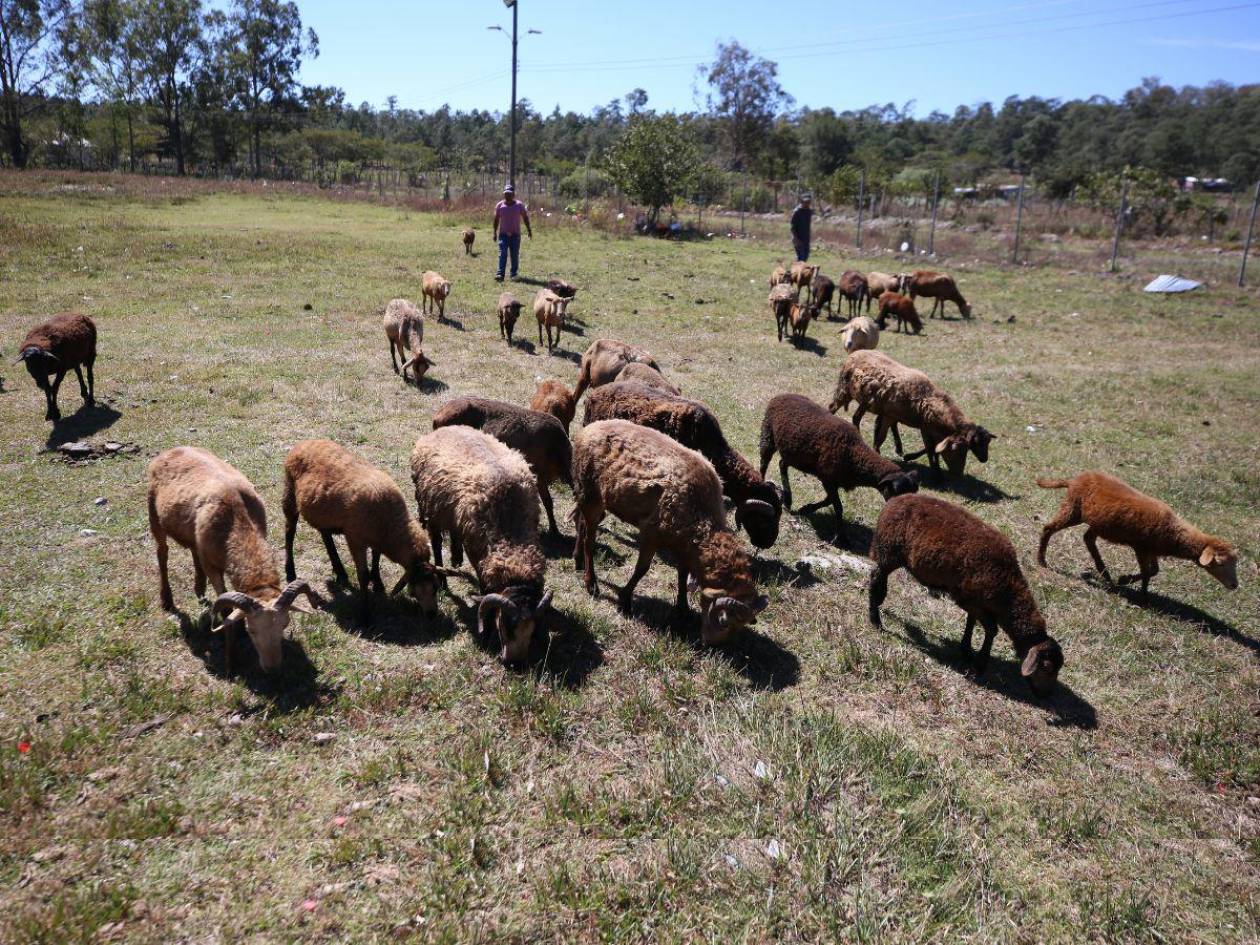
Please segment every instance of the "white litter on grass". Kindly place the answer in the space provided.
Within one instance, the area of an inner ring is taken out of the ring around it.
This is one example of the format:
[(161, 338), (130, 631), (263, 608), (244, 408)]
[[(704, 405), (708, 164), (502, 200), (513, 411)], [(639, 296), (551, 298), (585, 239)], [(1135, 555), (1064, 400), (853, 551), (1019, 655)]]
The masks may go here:
[(1194, 290), (1201, 287), (1202, 283), (1182, 277), (1168, 274), (1161, 274), (1144, 287), (1144, 292), (1153, 293), (1177, 293)]
[(754, 774), (758, 779), (765, 780), (769, 779), (770, 775), (769, 768), (763, 761), (759, 760), (756, 764), (754, 770)]
[(1026, 431), (1030, 433), (1035, 433), (1039, 428), (1034, 425), (1026, 425)]
[(777, 839), (772, 839), (767, 846), (765, 851), (767, 856), (773, 860), (777, 860), (781, 859), (783, 855), (783, 851), (779, 842)]
[(833, 568), (838, 568), (852, 572), (866, 573), (873, 569), (873, 562), (859, 556), (846, 553), (830, 554), (816, 552), (802, 556), (796, 563), (797, 569), (819, 568), (825, 570)]
[(97, 530), (89, 528), (82, 528), (80, 532), (81, 537), (89, 538), (90, 537), (94, 537), (98, 534)]

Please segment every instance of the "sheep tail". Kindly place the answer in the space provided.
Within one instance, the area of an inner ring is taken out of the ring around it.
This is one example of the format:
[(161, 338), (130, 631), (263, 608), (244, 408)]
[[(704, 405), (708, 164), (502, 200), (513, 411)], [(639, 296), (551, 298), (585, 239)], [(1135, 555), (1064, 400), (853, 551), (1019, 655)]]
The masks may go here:
[(1055, 478), (1039, 477), (1035, 480), (1039, 487), (1047, 489), (1059, 489), (1069, 487), (1071, 479)]

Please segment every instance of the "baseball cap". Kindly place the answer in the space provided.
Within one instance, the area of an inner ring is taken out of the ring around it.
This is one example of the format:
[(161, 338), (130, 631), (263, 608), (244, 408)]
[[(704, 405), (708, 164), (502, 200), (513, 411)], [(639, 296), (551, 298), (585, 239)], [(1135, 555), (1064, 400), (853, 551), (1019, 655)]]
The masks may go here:
[(503, 193), (514, 193), (514, 186), (510, 183), (505, 185), (503, 189)]

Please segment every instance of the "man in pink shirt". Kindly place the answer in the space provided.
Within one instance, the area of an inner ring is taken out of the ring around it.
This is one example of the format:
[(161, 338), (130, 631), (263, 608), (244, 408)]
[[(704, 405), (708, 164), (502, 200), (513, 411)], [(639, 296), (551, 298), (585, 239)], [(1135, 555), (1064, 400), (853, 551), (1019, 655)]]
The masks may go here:
[(493, 221), (493, 237), (499, 244), (499, 255), (496, 281), (503, 281), (509, 253), (511, 258), (511, 267), (510, 276), (512, 280), (517, 279), (522, 221), (531, 240), (532, 230), (526, 206), (514, 198), (514, 186), (509, 183), (504, 187), (503, 200), (496, 205)]

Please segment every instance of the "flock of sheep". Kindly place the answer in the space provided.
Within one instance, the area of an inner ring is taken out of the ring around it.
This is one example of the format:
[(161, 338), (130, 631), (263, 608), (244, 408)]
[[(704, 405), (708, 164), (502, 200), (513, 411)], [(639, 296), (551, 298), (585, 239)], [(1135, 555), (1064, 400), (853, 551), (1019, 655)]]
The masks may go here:
[[(845, 272), (836, 284), (805, 262), (772, 274), (770, 302), (779, 333), (801, 337), (838, 292), (849, 304), (845, 359), (828, 407), (796, 394), (775, 395), (765, 407), (757, 467), (730, 446), (713, 411), (669, 380), (651, 353), (633, 344), (602, 338), (585, 350), (574, 390), (554, 379), (542, 382), (528, 407), (475, 396), (453, 397), (433, 416), (433, 431), (417, 439), (410, 458), (416, 515), (391, 476), (328, 439), (295, 444), (284, 461), (285, 578), (282, 582), (266, 534), (265, 506), (253, 485), (228, 463), (202, 448), (183, 446), (161, 452), (148, 467), (148, 513), (157, 553), (162, 608), (175, 609), (167, 568), (170, 539), (191, 552), (198, 599), (212, 585), (230, 673), (235, 630), (245, 629), (265, 670), (277, 667), (290, 612), (323, 603), (294, 569), (293, 546), (299, 520), (320, 533), (336, 580), (349, 583), (333, 537), (343, 535), (355, 566), (364, 621), (370, 621), (373, 592), (384, 593), (379, 561), (383, 555), (404, 571), (391, 594), (407, 590), (430, 618), (450, 577), (474, 582), (478, 632), (508, 664), (529, 659), (543, 639), (551, 600), (540, 533), (540, 501), (552, 536), (559, 536), (550, 488), (558, 481), (570, 487), (575, 498), (573, 559), (588, 592), (597, 596), (596, 535), (608, 513), (638, 529), (638, 558), (616, 601), (624, 612), (658, 551), (668, 551), (677, 568), (677, 607), (686, 612), (690, 593), (698, 592), (703, 643), (717, 646), (754, 621), (770, 602), (757, 586), (750, 554), (727, 520), (726, 502), (751, 545), (765, 550), (777, 541), (782, 512), (792, 507), (790, 468), (817, 478), (826, 497), (799, 512), (833, 506), (837, 527), (842, 521), (841, 489), (876, 488), (885, 500), (870, 547), (869, 619), (878, 627), (889, 574), (905, 567), (923, 586), (951, 597), (968, 615), (962, 645), (969, 654), (977, 622), (985, 634), (972, 671), (982, 673), (999, 628), (1007, 634), (1035, 693), (1049, 694), (1064, 662), (1006, 536), (960, 506), (919, 493), (920, 473), (904, 463), (926, 455), (934, 475), (962, 475), (969, 453), (984, 463), (995, 435), (967, 418), (953, 399), (927, 376), (874, 349), (889, 315), (917, 333), (922, 327), (913, 300), (953, 301), (966, 318), (972, 311), (950, 276), (924, 271), (901, 275)], [(1169, 507), (1103, 472), (1087, 472), (1070, 479), (1038, 479), (1044, 488), (1068, 488), (1061, 512), (1042, 530), (1038, 563), (1055, 531), (1085, 523), (1084, 541), (1100, 572), (1111, 581), (1096, 545), (1098, 538), (1133, 548), (1140, 570), (1119, 583), (1140, 582), (1144, 594), (1162, 556), (1194, 560), (1231, 590), (1237, 586), (1237, 555), (1230, 545), (1183, 522)], [(85, 403), (93, 403), (96, 327), (86, 315), (66, 312), (31, 330), (19, 356), (47, 399), (47, 420), (58, 420), (57, 390), (67, 371), (75, 370)], [(388, 302), (383, 321), (394, 372), (419, 379), (435, 363), (424, 354), (424, 310), (443, 320), (451, 283), (436, 272), (423, 273), (423, 311), (403, 298)], [(541, 344), (557, 342), (575, 287), (554, 279), (533, 300)], [(522, 304), (505, 292), (498, 303), (500, 334), (510, 343)], [(924, 450), (904, 454), (900, 426), (919, 430)], [(864, 442), (859, 427), (866, 412), (875, 416), (873, 446)], [(570, 438), (569, 427), (585, 394), (584, 426)], [(890, 432), (901, 462), (879, 454)], [(767, 480), (767, 467), (777, 454), (782, 485)], [(874, 299), (879, 306), (876, 320), (858, 313)], [(449, 539), (450, 569), (443, 562), (443, 539)], [(851, 421), (838, 415), (856, 405)]]

